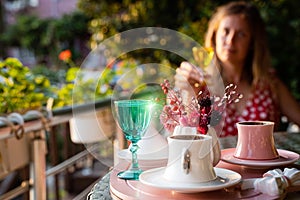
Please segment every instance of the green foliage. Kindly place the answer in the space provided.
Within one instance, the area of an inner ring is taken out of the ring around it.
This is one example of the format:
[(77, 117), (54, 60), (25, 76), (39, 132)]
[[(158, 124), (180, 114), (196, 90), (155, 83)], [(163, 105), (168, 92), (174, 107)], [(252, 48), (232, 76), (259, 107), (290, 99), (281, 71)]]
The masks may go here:
[[(57, 55), (64, 49), (71, 49), (75, 60), (81, 55), (72, 48), (78, 38), (84, 40), (92, 34), (90, 39), (92, 48), (109, 37), (121, 32), (134, 28), (150, 26), (168, 28), (181, 32), (191, 37), (199, 43), (203, 44), (208, 21), (217, 6), (229, 2), (229, 0), (208, 1), (204, 0), (153, 0), (149, 1), (135, 0), (78, 0), (78, 7), (84, 12), (77, 12), (66, 15), (59, 19), (40, 19), (34, 16), (20, 15), (16, 24), (8, 27), (0, 37), (0, 43), (10, 46), (22, 47), (32, 50), (38, 58), (38, 60), (49, 61), (53, 63), (66, 64), (58, 61)], [(92, 79), (87, 79), (82, 75), (78, 74), (78, 68), (65, 65), (65, 69), (70, 68), (66, 75), (64, 70), (53, 71), (43, 67), (32, 68), (32, 72), (17, 60), (9, 58), (1, 63), (0, 90), (2, 94), (0, 98), (0, 113), (22, 110), (42, 106), (49, 97), (55, 97), (55, 108), (73, 104), (72, 96), (79, 103), (89, 102), (90, 100), (108, 96), (112, 93), (112, 89), (119, 72), (124, 73), (125, 68), (105, 68), (98, 83)], [(297, 49), (300, 45), (300, 13), (298, 9), (300, 1), (280, 0), (265, 1), (261, 0), (250, 0), (259, 8), (266, 23), (273, 64), (282, 80), (289, 86), (294, 94), (300, 99), (300, 82), (298, 74), (300, 51)], [(172, 53), (158, 50), (142, 49), (128, 53), (125, 57), (132, 57), (140, 63), (157, 62), (166, 62), (175, 67), (183, 60)], [(127, 65), (128, 69), (137, 65)], [(74, 91), (75, 77), (77, 84)], [(58, 88), (63, 82), (63, 88)], [(42, 74), (48, 77), (38, 76)], [(53, 89), (54, 84), (57, 88)]]
[(21, 112), (21, 113), (29, 109), (38, 108), (45, 104), (48, 98), (47, 94), (51, 94), (51, 85), (49, 80), (45, 76), (41, 75), (33, 75), (27, 67), (23, 65), (20, 61), (14, 58), (8, 58), (0, 63), (0, 94), (1, 92), (0, 101), (0, 113)]
[(300, 80), (298, 74), (298, 69), (300, 66), (298, 58), (300, 57), (300, 53), (299, 49), (300, 43), (300, 14), (298, 10), (300, 3), (299, 1), (287, 0), (279, 0), (275, 1), (270, 1), (258, 4), (260, 7), (267, 26), (267, 30), (269, 38), (269, 44), (272, 56), (273, 65), (276, 69), (277, 73), (280, 77), (288, 86), (296, 97), (300, 100)]
[[(69, 68), (66, 74), (65, 81), (65, 85), (61, 86), (63, 87), (57, 91), (57, 95), (54, 102), (54, 108), (56, 108), (71, 105), (76, 105), (80, 104), (89, 103), (102, 98), (111, 96), (113, 92), (114, 87), (119, 77), (124, 74), (128, 71), (137, 68), (137, 63), (133, 60), (124, 60), (105, 68), (102, 73), (95, 71), (90, 72), (87, 70), (81, 69), (78, 67), (73, 67)], [(131, 84), (138, 84), (140, 80), (133, 78)], [(123, 89), (127, 89), (129, 82), (122, 85)], [(89, 73), (96, 74), (97, 76), (90, 77)]]
[(62, 69), (55, 70), (50, 68), (46, 66), (41, 64), (42, 65), (37, 65), (31, 68), (31, 72), (35, 75), (43, 74), (44, 76), (48, 78), (51, 84), (51, 85), (55, 86), (59, 86), (61, 84), (65, 82), (66, 70)]
[[(46, 20), (40, 20), (38, 17), (25, 15), (18, 18), (16, 24), (9, 27), (8, 27), (7, 31), (3, 34), (2, 39), (8, 44), (6, 45), (16, 46), (20, 46), (28, 49), (33, 50), (39, 55), (41, 54), (48, 53), (46, 46), (53, 41), (50, 41), (44, 39), (46, 33), (45, 30), (47, 30), (47, 25), (48, 21)], [(22, 37), (19, 36), (22, 35)]]
[(88, 26), (89, 19), (86, 15), (78, 11), (73, 13), (65, 15), (59, 19), (41, 19), (36, 16), (26, 15), (22, 15), (18, 16), (15, 24), (8, 26), (5, 32), (0, 36), (0, 40), (7, 46), (21, 47), (27, 49), (31, 50), (40, 61), (45, 61), (49, 60), (53, 63), (58, 62), (57, 56), (62, 49), (67, 48), (73, 48), (76, 40), (79, 38), (82, 40), (89, 38)]
[[(102, 74), (95, 78), (89, 76), (88, 71), (80, 69), (79, 67), (71, 67), (63, 75), (64, 81), (60, 80), (55, 84), (52, 82), (45, 76), (52, 77), (52, 81), (57, 80), (54, 76), (55, 72), (46, 69), (42, 67), (31, 69), (25, 66), (16, 58), (8, 58), (0, 63), (0, 90), (1, 94), (0, 99), (0, 113), (2, 114), (14, 112), (18, 112), (22, 113), (31, 109), (38, 109), (45, 105), (49, 98), (53, 98), (54, 102), (53, 109), (60, 108), (66, 106), (76, 105), (93, 102), (102, 98), (110, 96), (113, 92), (113, 88), (119, 76), (137, 67), (137, 63), (133, 60), (124, 60), (112, 65), (104, 70)], [(133, 78), (131, 84), (137, 84), (138, 86), (140, 80)], [(122, 86), (123, 90), (127, 88), (129, 83), (124, 83)], [(46, 75), (40, 75), (42, 71)], [(92, 74), (98, 73), (93, 70)]]
[[(232, 0), (220, 0), (216, 1), (198, 0), (153, 0), (149, 1), (133, 0), (79, 0), (78, 7), (92, 18), (90, 24), (90, 28), (92, 34), (91, 42), (96, 44), (117, 33), (134, 28), (151, 26), (168, 28), (179, 31), (191, 37), (202, 45), (208, 21), (217, 6), (230, 2)], [(299, 67), (299, 62), (300, 52), (298, 49), (300, 45), (300, 13), (298, 9), (300, 5), (300, 1), (292, 0), (250, 0), (259, 8), (266, 23), (269, 40), (270, 48), (273, 60), (273, 65), (281, 79), (291, 88), (293, 93), (300, 99), (300, 83), (297, 71)], [(146, 50), (143, 52), (139, 51), (130, 55), (141, 60), (146, 60), (150, 57), (154, 60), (162, 60), (165, 58), (169, 59), (172, 63), (178, 64), (180, 59), (164, 52), (160, 53), (150, 52)]]

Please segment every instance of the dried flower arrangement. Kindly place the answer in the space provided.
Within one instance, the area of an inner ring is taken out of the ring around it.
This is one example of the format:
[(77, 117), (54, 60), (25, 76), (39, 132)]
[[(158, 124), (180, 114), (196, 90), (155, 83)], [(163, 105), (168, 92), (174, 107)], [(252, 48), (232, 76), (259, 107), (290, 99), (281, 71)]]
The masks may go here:
[(174, 128), (178, 125), (194, 127), (197, 127), (198, 132), (202, 134), (206, 134), (209, 126), (215, 126), (219, 124), (223, 116), (223, 114), (227, 105), (233, 103), (237, 103), (242, 97), (242, 95), (236, 92), (236, 85), (231, 84), (226, 87), (224, 93), (223, 97), (214, 96), (209, 93), (208, 87), (204, 84), (200, 91), (196, 96), (192, 98), (191, 102), (187, 105), (184, 104), (182, 94), (180, 90), (172, 87), (168, 79), (164, 81), (161, 85), (162, 89), (166, 95), (167, 103), (163, 108), (163, 110), (160, 115), (160, 121), (168, 131), (173, 132)]

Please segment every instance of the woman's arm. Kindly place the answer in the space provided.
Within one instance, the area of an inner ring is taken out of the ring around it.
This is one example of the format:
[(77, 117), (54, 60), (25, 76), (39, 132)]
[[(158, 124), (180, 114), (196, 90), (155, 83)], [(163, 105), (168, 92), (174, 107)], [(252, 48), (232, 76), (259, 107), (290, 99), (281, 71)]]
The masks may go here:
[(300, 105), (299, 103), (294, 97), (286, 86), (281, 80), (277, 79), (276, 82), (276, 87), (274, 88), (276, 91), (277, 96), (280, 109), (283, 115), (284, 115), (291, 121), (295, 123), (300, 126)]

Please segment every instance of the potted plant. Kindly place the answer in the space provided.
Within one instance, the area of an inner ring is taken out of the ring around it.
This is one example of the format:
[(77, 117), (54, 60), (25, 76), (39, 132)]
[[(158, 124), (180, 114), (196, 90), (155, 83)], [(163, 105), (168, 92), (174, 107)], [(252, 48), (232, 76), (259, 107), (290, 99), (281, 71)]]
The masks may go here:
[(30, 159), (30, 145), (29, 147), (30, 140), (29, 136), (23, 134), (24, 130), (23, 128), (24, 120), (21, 115), (32, 109), (40, 109), (44, 105), (45, 105), (48, 99), (52, 94), (52, 87), (49, 80), (44, 75), (34, 75), (29, 68), (25, 66), (16, 58), (8, 58), (0, 62), (0, 91), (1, 93), (0, 98), (1, 126), (7, 125), (6, 126), (11, 129), (11, 133), (15, 134), (15, 137), (11, 137), (0, 140), (0, 176), (14, 170), (24, 166), (29, 163)]
[(18, 59), (14, 58), (8, 58), (1, 62), (0, 63), (0, 90), (1, 94), (0, 99), (0, 113), (3, 115), (13, 112), (25, 113), (27, 110), (32, 109), (39, 108), (46, 104), (48, 98), (53, 96), (52, 88), (49, 80), (45, 76), (41, 75), (35, 75), (31, 73), (30, 69), (22, 64)]

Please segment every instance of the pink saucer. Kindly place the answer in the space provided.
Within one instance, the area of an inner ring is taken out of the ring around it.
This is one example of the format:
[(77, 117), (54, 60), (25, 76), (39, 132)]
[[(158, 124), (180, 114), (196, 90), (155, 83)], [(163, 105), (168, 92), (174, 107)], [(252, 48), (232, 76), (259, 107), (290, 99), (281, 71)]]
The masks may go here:
[(233, 164), (249, 167), (254, 168), (267, 168), (277, 166), (281, 166), (291, 164), (295, 162), (299, 159), (299, 154), (287, 150), (277, 149), (277, 150), (279, 154), (279, 158), (274, 159), (270, 160), (250, 160), (240, 159), (233, 156), (235, 151), (235, 148), (230, 148), (228, 149), (223, 149), (221, 152), (221, 160), (228, 163)]

